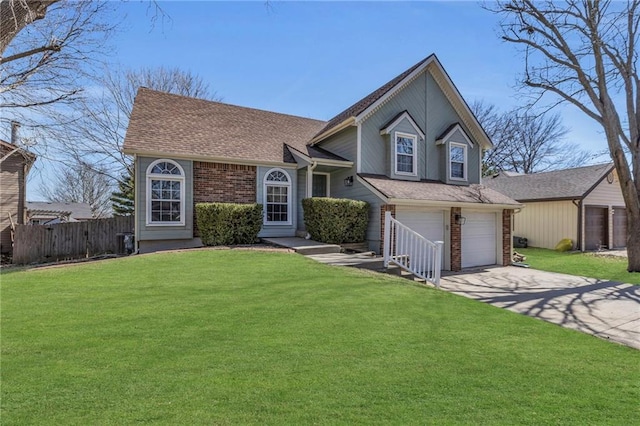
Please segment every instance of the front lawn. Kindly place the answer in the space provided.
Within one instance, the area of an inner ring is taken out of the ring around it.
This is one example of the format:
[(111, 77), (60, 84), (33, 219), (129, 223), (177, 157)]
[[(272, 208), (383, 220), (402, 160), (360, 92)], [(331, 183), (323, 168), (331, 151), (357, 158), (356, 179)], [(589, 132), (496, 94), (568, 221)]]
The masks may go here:
[(278, 424), (633, 424), (639, 418), (640, 351), (390, 276), (323, 265), (297, 255), (271, 252), (206, 250), (138, 256), (83, 265), (2, 273), (2, 378), (2, 425), (47, 424)]
[(627, 259), (622, 257), (610, 256), (593, 253), (569, 252), (557, 252), (553, 250), (537, 248), (517, 248), (516, 251), (525, 255), (527, 258), (524, 263), (528, 263), (532, 268), (547, 271), (614, 281), (632, 284), (640, 285), (640, 273), (631, 273), (627, 272)]

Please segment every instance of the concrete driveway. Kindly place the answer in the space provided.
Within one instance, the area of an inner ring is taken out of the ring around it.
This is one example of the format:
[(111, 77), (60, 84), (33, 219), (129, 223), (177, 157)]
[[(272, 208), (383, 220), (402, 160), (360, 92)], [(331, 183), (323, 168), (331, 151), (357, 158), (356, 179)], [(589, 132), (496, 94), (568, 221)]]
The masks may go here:
[(621, 283), (547, 272), (524, 268), (509, 266), (465, 271), (444, 276), (441, 280), (442, 289), (519, 313), (537, 318), (635, 348), (640, 350), (640, 287)]

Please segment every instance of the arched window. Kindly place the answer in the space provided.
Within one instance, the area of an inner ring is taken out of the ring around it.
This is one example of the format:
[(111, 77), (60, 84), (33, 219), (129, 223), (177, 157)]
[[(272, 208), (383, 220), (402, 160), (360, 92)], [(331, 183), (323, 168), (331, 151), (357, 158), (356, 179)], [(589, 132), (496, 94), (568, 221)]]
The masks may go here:
[(146, 175), (147, 189), (147, 225), (185, 225), (185, 174), (181, 166), (172, 160), (162, 159), (155, 161), (148, 166)]
[(266, 174), (264, 180), (264, 196), (265, 224), (291, 224), (291, 180), (287, 172), (281, 169), (271, 169)]

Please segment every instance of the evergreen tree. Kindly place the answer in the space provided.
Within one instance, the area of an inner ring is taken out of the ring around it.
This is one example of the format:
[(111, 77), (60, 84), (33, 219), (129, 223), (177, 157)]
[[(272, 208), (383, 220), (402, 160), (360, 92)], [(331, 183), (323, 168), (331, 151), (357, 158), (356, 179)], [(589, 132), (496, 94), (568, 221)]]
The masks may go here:
[(126, 216), (133, 215), (134, 211), (134, 187), (133, 172), (132, 168), (127, 168), (127, 171), (121, 175), (121, 177), (118, 181), (118, 190), (112, 193), (111, 199), (113, 211), (115, 216)]

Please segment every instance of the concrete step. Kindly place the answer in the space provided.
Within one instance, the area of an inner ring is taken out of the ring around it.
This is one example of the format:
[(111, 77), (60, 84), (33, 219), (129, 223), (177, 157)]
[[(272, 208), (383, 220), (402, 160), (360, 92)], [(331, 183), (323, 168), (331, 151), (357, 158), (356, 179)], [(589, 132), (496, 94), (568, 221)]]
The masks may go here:
[(378, 270), (383, 269), (383, 259), (377, 256), (372, 252), (367, 253), (358, 253), (354, 254), (340, 253), (332, 253), (312, 255), (306, 256), (321, 263), (337, 266), (347, 266), (367, 269)]
[(341, 252), (341, 248), (339, 245), (327, 244), (318, 245), (299, 247), (292, 247), (297, 253), (306, 256), (312, 255), (333, 254)]
[(426, 280), (416, 276), (412, 273), (401, 268), (396, 265), (390, 265), (387, 269), (382, 271), (408, 279), (417, 282), (422, 282), (423, 284)]

